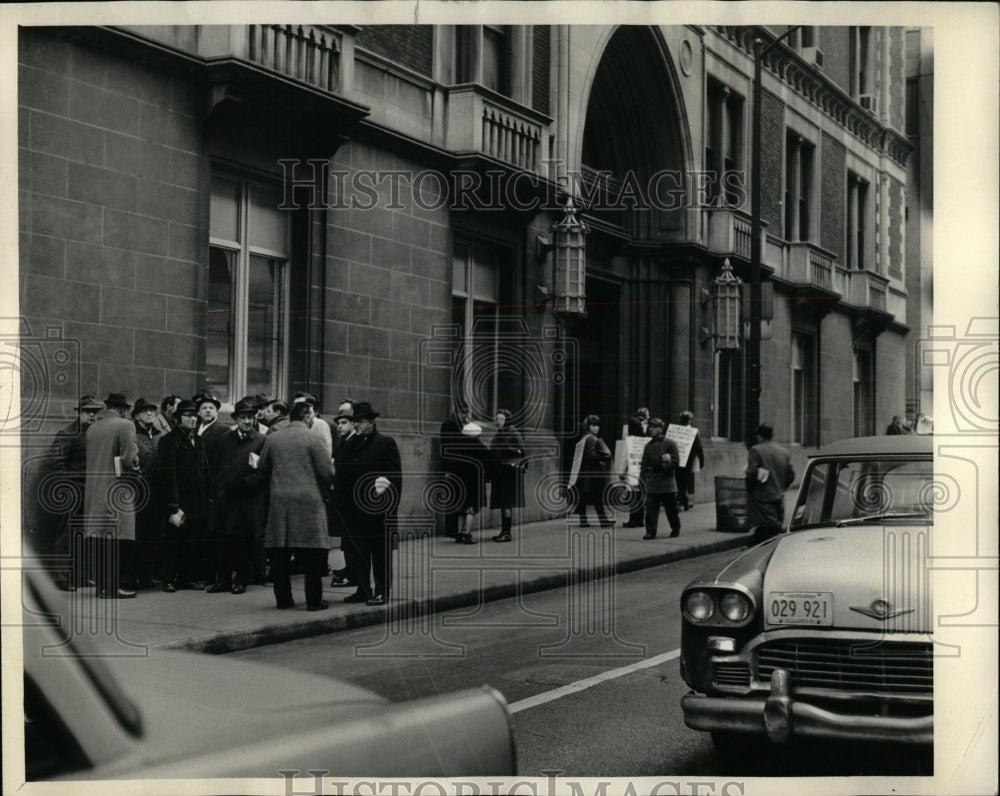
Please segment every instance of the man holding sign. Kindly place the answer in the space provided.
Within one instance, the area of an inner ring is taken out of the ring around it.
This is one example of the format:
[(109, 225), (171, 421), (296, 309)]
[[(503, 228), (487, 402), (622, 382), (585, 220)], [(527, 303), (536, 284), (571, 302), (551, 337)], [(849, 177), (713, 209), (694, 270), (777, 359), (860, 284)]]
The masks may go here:
[(649, 426), (650, 410), (646, 407), (640, 407), (634, 417), (628, 419), (627, 426), (627, 435), (624, 441), (624, 446), (627, 470), (623, 468), (619, 470), (621, 480), (626, 480), (633, 490), (632, 503), (633, 509), (630, 513), (628, 521), (621, 527), (628, 528), (639, 528), (644, 527), (644, 496), (639, 485), (639, 474), (642, 452), (650, 436)]
[(692, 425), (694, 417), (692, 412), (686, 410), (680, 413), (680, 425), (670, 424), (667, 429), (666, 437), (675, 441), (678, 446), (680, 463), (675, 473), (677, 485), (678, 505), (680, 509), (687, 510), (691, 508), (689, 494), (693, 494), (694, 488), (694, 475), (704, 467), (704, 453), (697, 428)]

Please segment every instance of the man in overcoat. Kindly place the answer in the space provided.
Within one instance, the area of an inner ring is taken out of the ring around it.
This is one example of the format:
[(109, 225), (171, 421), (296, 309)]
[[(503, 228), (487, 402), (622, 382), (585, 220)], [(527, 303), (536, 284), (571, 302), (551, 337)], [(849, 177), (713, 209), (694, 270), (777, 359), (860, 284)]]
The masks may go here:
[(677, 487), (674, 472), (679, 462), (679, 452), (676, 443), (664, 436), (665, 424), (660, 418), (652, 418), (649, 422), (649, 429), (652, 437), (643, 450), (641, 465), (641, 479), (646, 491), (645, 524), (646, 532), (642, 539), (647, 540), (654, 539), (657, 534), (660, 506), (665, 510), (671, 530), (670, 537), (677, 537), (680, 532), (680, 522), (677, 507)]
[(331, 495), (327, 504), (330, 536), (338, 536), (345, 563), (344, 567), (332, 573), (331, 587), (356, 586), (356, 592), (344, 598), (345, 603), (366, 602), (371, 598), (371, 590), (368, 581), (360, 583), (354, 578), (361, 565), (360, 550), (355, 532), (356, 518), (356, 508), (353, 496), (343, 474), (337, 470), (337, 462), (344, 459), (351, 447), (360, 441), (353, 424), (354, 401), (345, 400), (340, 405), (334, 421), (337, 433), (333, 441), (334, 480)]
[(384, 606), (389, 600), (392, 582), (390, 524), (398, 507), (402, 486), (401, 456), (397, 444), (392, 438), (378, 432), (374, 422), (379, 415), (368, 402), (359, 402), (354, 406), (353, 421), (359, 438), (336, 462), (337, 471), (344, 476), (344, 484), (355, 498), (357, 511), (356, 526), (361, 562), (354, 578), (359, 585), (369, 583), (369, 571), (374, 582), (374, 591), (367, 604), (371, 606)]
[(205, 589), (207, 593), (230, 592), (234, 594), (244, 594), (254, 570), (253, 547), (254, 539), (262, 535), (264, 524), (263, 480), (258, 474), (258, 462), (266, 439), (254, 428), (256, 409), (252, 401), (242, 399), (234, 408), (233, 415), (238, 427), (220, 438), (219, 462), (214, 481), (216, 515), (221, 524), (215, 546), (215, 581)]
[(110, 393), (105, 401), (108, 416), (90, 425), (87, 431), (86, 440), (87, 465), (83, 523), (91, 560), (95, 566), (95, 577), (98, 597), (111, 599), (136, 597), (136, 592), (120, 588), (120, 577), (122, 570), (128, 571), (135, 535), (135, 520), (134, 501), (137, 489), (134, 479), (138, 473), (138, 450), (134, 424), (124, 416), (131, 406), (123, 393)]
[(781, 532), (784, 516), (783, 495), (795, 478), (788, 453), (784, 448), (773, 441), (773, 427), (763, 422), (755, 431), (755, 444), (748, 450), (748, 460), (745, 477), (748, 495), (748, 523), (754, 530), (754, 542), (760, 542), (770, 538)]
[(158, 406), (142, 397), (136, 401), (131, 413), (134, 422), (139, 455), (139, 469), (142, 486), (136, 508), (136, 534), (132, 578), (124, 583), (129, 588), (140, 588), (150, 586), (160, 564), (158, 547), (162, 536), (163, 511), (159, 499), (157, 480), (157, 467), (158, 447), (161, 434), (155, 423)]
[(327, 491), (333, 480), (331, 460), (322, 440), (306, 426), (304, 419), (310, 408), (305, 402), (292, 405), (287, 426), (267, 436), (260, 457), (259, 467), (261, 474), (269, 483), (269, 506), (265, 540), (277, 609), (287, 609), (296, 605), (292, 595), (289, 568), (292, 553), (304, 566), (306, 609), (316, 611), (329, 606), (322, 598), (322, 580), (327, 562), (329, 542), (325, 501)]
[[(45, 473), (39, 483), (41, 510), (41, 538), (37, 540), (38, 552), (44, 556), (50, 556), (56, 585), (62, 590), (73, 591), (83, 582), (81, 542), (73, 536), (80, 534), (76, 522), (83, 509), (87, 463), (86, 452), (86, 433), (105, 406), (90, 395), (83, 395), (76, 408), (79, 417), (56, 433), (46, 461)], [(69, 556), (65, 565), (57, 560)]]
[[(650, 410), (646, 407), (639, 407), (634, 416), (627, 419), (627, 436), (651, 437), (649, 429)], [(645, 506), (641, 489), (634, 485), (632, 503), (633, 508), (628, 520), (622, 527), (627, 528), (644, 528)]]
[(184, 400), (179, 403), (174, 417), (175, 428), (160, 441), (158, 466), (164, 511), (166, 518), (164, 548), (164, 578), (163, 591), (171, 593), (180, 588), (203, 589), (206, 585), (196, 577), (204, 566), (209, 500), (213, 485), (208, 476), (208, 460), (204, 442), (197, 434), (198, 413), (193, 401)]

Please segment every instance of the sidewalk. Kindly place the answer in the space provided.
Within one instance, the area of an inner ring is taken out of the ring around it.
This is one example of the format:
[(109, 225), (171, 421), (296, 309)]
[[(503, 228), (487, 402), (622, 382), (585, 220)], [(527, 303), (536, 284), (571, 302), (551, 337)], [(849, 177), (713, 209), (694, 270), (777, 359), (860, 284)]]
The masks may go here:
[[(594, 581), (609, 575), (657, 566), (676, 560), (749, 545), (750, 534), (715, 531), (715, 503), (702, 503), (681, 514), (682, 531), (678, 538), (670, 538), (665, 516), (661, 518), (658, 538), (644, 542), (642, 529), (620, 527), (627, 517), (619, 513), (615, 528), (579, 528), (575, 517), (544, 521), (515, 528), (513, 543), (494, 543), (491, 538), (498, 530), (479, 531), (476, 545), (458, 545), (450, 538), (425, 536), (409, 521), (394, 560), (395, 587), (388, 606), (380, 607), (342, 603), (354, 587), (332, 588), (324, 578), (324, 597), (331, 605), (324, 611), (306, 612), (301, 575), (292, 579), (296, 608), (277, 611), (270, 586), (250, 586), (244, 595), (182, 591), (170, 595), (154, 589), (141, 590), (135, 600), (97, 600), (91, 587), (69, 594), (73, 628), (104, 629), (97, 642), (102, 647), (118, 647), (123, 654), (137, 654), (143, 647), (187, 649), (219, 653), (397, 620), (409, 621), (436, 611), (472, 606), (529, 592)], [(330, 551), (330, 567), (342, 567), (343, 558), (339, 548)], [(428, 519), (427, 534), (433, 530), (432, 520)]]

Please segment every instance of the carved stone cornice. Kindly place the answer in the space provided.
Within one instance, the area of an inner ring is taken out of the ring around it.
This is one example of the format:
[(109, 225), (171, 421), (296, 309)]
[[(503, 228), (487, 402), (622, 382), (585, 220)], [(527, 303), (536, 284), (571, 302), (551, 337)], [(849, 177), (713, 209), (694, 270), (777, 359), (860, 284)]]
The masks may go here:
[[(904, 136), (893, 129), (882, 124), (847, 93), (819, 71), (816, 66), (807, 62), (797, 52), (781, 43), (764, 55), (762, 67), (821, 111), (828, 117), (863, 143), (878, 152), (886, 155), (903, 167), (913, 147)], [(776, 38), (767, 28), (760, 26), (711, 26), (716, 32), (752, 59), (754, 55), (753, 40), (760, 38), (766, 45)]]

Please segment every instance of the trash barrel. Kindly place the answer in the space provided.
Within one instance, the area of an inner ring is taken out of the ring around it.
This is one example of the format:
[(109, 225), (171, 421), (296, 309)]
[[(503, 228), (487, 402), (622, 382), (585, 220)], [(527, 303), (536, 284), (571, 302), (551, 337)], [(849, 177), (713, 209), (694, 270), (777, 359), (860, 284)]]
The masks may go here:
[(747, 495), (744, 477), (715, 476), (716, 531), (742, 532), (748, 530), (748, 518)]

